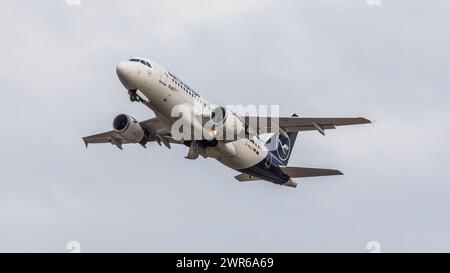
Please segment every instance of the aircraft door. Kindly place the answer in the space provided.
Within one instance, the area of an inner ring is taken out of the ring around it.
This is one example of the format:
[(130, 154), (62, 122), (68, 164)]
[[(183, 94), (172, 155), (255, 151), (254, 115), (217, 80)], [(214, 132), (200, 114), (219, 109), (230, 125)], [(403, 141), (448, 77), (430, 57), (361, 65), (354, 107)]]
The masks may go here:
[(166, 69), (164, 69), (160, 68), (160, 83), (164, 85), (165, 86), (166, 86), (168, 78), (168, 72), (164, 70)]

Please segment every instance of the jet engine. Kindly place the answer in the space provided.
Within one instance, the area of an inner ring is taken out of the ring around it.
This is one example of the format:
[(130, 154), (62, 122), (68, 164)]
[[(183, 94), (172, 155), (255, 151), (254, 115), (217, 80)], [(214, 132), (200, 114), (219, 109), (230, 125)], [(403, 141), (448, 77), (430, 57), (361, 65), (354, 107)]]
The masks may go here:
[(244, 132), (245, 126), (242, 118), (233, 112), (226, 108), (221, 106), (217, 106), (211, 111), (210, 115), (210, 119), (207, 124), (210, 136), (219, 140), (232, 141), (244, 136)]
[(123, 139), (129, 143), (139, 143), (145, 136), (145, 131), (141, 126), (134, 118), (124, 114), (121, 114), (114, 118), (113, 127), (114, 131), (118, 133)]

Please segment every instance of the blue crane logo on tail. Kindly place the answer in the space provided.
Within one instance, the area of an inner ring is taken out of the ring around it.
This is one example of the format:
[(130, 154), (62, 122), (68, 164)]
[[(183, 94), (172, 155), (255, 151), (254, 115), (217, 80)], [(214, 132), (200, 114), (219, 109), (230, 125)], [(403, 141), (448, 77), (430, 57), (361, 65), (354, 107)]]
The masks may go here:
[(290, 154), (291, 148), (290, 138), (285, 136), (282, 134), (278, 134), (277, 139), (277, 153), (279, 158), (283, 161), (287, 160), (288, 159)]

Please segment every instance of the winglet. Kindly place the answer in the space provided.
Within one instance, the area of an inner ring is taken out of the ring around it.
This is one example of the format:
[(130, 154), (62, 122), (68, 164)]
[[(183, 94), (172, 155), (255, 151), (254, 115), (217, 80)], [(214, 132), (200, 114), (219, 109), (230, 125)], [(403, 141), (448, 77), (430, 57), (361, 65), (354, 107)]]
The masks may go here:
[(87, 141), (84, 137), (82, 138), (85, 144), (86, 148), (88, 148), (88, 142)]

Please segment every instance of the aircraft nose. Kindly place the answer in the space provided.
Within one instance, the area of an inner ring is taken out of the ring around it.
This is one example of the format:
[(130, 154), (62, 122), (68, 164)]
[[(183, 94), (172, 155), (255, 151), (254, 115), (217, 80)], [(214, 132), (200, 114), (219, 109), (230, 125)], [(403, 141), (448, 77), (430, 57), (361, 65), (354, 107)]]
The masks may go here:
[(116, 68), (116, 72), (119, 78), (121, 79), (126, 77), (129, 72), (129, 68), (128, 67), (127, 62), (122, 62), (118, 64)]
[(131, 71), (130, 66), (128, 62), (122, 62), (118, 64), (116, 68), (116, 72), (118, 77), (124, 86), (129, 90), (136, 89), (132, 87)]

